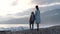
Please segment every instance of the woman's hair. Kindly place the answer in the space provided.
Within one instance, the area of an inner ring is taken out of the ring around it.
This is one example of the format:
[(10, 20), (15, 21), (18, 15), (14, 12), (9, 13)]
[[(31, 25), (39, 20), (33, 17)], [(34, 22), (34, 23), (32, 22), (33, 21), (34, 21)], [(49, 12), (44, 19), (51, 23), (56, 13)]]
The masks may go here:
[(35, 8), (38, 10), (39, 10), (38, 6), (37, 4)]

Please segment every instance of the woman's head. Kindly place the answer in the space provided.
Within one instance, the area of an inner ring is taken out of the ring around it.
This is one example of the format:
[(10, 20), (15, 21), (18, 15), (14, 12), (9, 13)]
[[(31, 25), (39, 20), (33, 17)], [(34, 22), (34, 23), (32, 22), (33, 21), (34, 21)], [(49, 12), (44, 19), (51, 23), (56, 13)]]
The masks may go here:
[(35, 8), (38, 10), (39, 10), (38, 6), (37, 4)]

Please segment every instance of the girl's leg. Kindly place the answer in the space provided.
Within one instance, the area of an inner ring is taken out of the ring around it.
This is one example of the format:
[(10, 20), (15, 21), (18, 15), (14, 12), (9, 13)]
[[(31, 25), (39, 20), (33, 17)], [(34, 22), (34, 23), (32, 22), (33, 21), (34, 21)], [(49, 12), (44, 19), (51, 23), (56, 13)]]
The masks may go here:
[(34, 24), (32, 24), (32, 29), (34, 29)]
[(30, 30), (31, 28), (31, 23), (30, 25)]

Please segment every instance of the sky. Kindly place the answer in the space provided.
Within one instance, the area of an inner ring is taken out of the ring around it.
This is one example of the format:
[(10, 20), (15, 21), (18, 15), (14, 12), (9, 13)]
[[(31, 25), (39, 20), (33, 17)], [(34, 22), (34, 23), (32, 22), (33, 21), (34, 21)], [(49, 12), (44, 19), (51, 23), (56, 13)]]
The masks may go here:
[[(18, 13), (18, 12), (23, 12), (25, 10), (29, 8), (31, 8), (30, 3), (31, 1), (30, 0), (0, 0), (0, 18), (1, 20), (0, 21), (4, 21), (4, 20), (7, 20), (11, 18), (18, 18), (18, 16), (15, 16), (16, 13)], [(20, 16), (19, 16), (20, 17)]]
[(19, 13), (17, 12), (22, 12), (27, 9), (31, 7), (29, 5), (30, 1), (31, 0), (0, 0), (0, 16), (6, 17), (9, 13), (9, 15)]
[[(11, 17), (15, 16), (14, 15), (15, 14), (19, 12), (23, 12), (23, 11), (28, 9), (31, 8), (32, 8), (36, 5), (40, 5), (40, 7), (52, 6), (53, 5), (60, 4), (60, 1), (59, 3), (60, 0), (4, 0), (0, 0), (0, 16), (3, 17), (10, 17), (10, 15)], [(13, 16), (12, 16), (11, 15), (13, 15)]]
[[(31, 9), (31, 8), (35, 8), (36, 5), (39, 5), (39, 7), (42, 7), (40, 9), (42, 9), (41, 12), (44, 12), (44, 8), (45, 10), (48, 10), (47, 8), (51, 9), (51, 6), (55, 6), (55, 7), (52, 7), (52, 8), (57, 9), (57, 8), (60, 8), (59, 6), (60, 6), (60, 0), (0, 0), (0, 25), (2, 23), (2, 24), (7, 24), (8, 23), (9, 24), (9, 23), (12, 24), (13, 23), (15, 24), (13, 21), (16, 20), (16, 24), (17, 24), (17, 20), (19, 19), (21, 21), (24, 23), (24, 22), (28, 21), (28, 19), (25, 18), (29, 17), (30, 15), (28, 13), (31, 13), (29, 12), (29, 9)], [(26, 21), (24, 21), (26, 19)], [(26, 12), (26, 11), (28, 11)], [(20, 23), (22, 23), (20, 22)], [(56, 8), (55, 8), (56, 7)], [(22, 20), (23, 19), (23, 20)], [(10, 20), (10, 21), (9, 21)], [(18, 21), (19, 22), (19, 21)], [(11, 22), (11, 23), (10, 22)]]

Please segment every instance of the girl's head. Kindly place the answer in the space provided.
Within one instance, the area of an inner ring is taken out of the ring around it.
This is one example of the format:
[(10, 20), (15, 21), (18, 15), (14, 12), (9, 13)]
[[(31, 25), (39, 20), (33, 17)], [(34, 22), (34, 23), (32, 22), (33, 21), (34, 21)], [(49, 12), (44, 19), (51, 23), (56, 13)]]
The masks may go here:
[(34, 12), (31, 12), (31, 14), (34, 14)]

